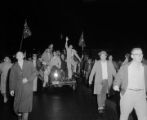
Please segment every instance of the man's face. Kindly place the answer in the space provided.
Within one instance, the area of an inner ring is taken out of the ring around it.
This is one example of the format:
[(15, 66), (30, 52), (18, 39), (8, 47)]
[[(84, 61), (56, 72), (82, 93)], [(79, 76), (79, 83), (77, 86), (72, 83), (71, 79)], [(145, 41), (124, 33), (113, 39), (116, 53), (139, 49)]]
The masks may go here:
[(10, 59), (7, 57), (5, 57), (4, 61), (6, 62), (10, 62)]
[(24, 56), (22, 52), (18, 52), (16, 55), (17, 60), (21, 60), (25, 57)]
[(33, 60), (36, 60), (38, 58), (35, 56), (33, 56)]
[(53, 52), (53, 55), (56, 56), (57, 56), (56, 52)]
[(101, 54), (100, 57), (101, 60), (106, 60), (106, 56), (107, 57), (105, 54)]
[(71, 49), (74, 47), (71, 45), (68, 47)]
[(141, 62), (143, 58), (143, 54), (141, 49), (136, 49), (132, 51), (132, 55), (131, 56), (133, 60), (133, 61), (137, 62)]
[(112, 62), (113, 58), (112, 56), (111, 56), (109, 56), (109, 60), (111, 60)]

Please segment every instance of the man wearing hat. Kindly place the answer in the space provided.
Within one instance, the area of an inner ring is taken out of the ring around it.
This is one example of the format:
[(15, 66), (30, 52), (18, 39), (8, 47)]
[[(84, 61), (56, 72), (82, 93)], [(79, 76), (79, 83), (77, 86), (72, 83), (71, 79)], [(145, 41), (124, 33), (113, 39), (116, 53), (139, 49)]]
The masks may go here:
[(93, 79), (94, 75), (95, 76), (94, 83), (94, 94), (98, 95), (97, 96), (97, 100), (98, 108), (99, 113), (103, 113), (104, 111), (105, 105), (106, 95), (109, 90), (111, 87), (113, 78), (116, 74), (116, 71), (111, 61), (106, 60), (107, 56), (107, 52), (106, 51), (102, 51), (98, 53), (98, 54), (100, 58), (100, 60), (96, 61), (95, 62), (95, 63), (92, 69), (89, 79), (89, 83), (91, 86)]

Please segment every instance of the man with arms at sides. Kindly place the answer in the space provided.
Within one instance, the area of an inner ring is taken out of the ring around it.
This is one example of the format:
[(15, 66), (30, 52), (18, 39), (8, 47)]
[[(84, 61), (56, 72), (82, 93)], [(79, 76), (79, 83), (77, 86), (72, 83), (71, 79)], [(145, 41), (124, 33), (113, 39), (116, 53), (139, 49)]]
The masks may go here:
[(9, 77), (9, 71), (12, 65), (11, 61), (9, 57), (5, 57), (4, 60), (4, 62), (0, 63), (0, 67), (1, 77), (0, 86), (1, 94), (3, 95), (4, 99), (4, 103), (6, 103), (8, 99), (7, 96), (7, 85), (8, 81), (7, 81)]
[(138, 119), (139, 120), (147, 120), (147, 103), (146, 99), (147, 83), (147, 66), (142, 63), (143, 55), (142, 49), (140, 48), (133, 48), (131, 52), (131, 58), (132, 58), (131, 62), (128, 63), (122, 66), (118, 72), (115, 79), (113, 88), (114, 88), (115, 91), (120, 91), (120, 97), (121, 95), (120, 104), (120, 112), (121, 112), (120, 116), (120, 120), (128, 120), (129, 115), (132, 111), (134, 108)]
[(97, 96), (97, 100), (98, 108), (99, 113), (103, 113), (104, 112), (106, 97), (106, 95), (109, 91), (112, 85), (113, 79), (113, 78), (116, 74), (116, 71), (113, 65), (110, 61), (105, 58), (107, 58), (107, 54), (106, 51), (102, 51), (99, 53), (100, 59), (101, 60), (95, 61), (95, 63), (91, 71), (89, 78), (89, 85), (91, 85), (93, 80), (94, 75), (95, 76), (94, 83), (94, 94), (98, 95)]
[(19, 115), (19, 119), (21, 114), (22, 115), (22, 119), (20, 120), (28, 120), (29, 111), (30, 112), (32, 111), (33, 93), (33, 80), (34, 80), (36, 76), (36, 72), (35, 67), (34, 67), (32, 62), (24, 60), (24, 56), (23, 52), (17, 52), (16, 56), (17, 60), (17, 61), (12, 67), (10, 73), (10, 93), (13, 97), (14, 95), (14, 109), (15, 113)]

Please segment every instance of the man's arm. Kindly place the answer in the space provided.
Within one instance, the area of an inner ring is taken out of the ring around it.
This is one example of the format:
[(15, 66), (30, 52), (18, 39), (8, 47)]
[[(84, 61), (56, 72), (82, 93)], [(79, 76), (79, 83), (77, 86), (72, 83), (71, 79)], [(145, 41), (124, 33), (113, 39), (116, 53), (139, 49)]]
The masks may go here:
[(119, 87), (120, 87), (122, 83), (123, 75), (124, 67), (121, 67), (117, 74), (115, 75), (115, 79), (113, 85), (113, 87), (115, 91), (119, 91)]
[(79, 56), (75, 50), (74, 49), (74, 54), (79, 60), (80, 62), (81, 60)]
[(110, 63), (112, 74), (115, 78), (116, 75), (116, 70), (112, 62), (110, 62)]
[(93, 78), (94, 74), (95, 75), (97, 63), (95, 61), (95, 64), (94, 64), (89, 77), (89, 84), (92, 84)]
[(67, 36), (66, 39), (65, 46), (67, 52), (68, 46), (68, 40), (69, 40)]
[(14, 96), (14, 92), (16, 87), (16, 77), (15, 66), (13, 65), (10, 69), (9, 83), (9, 88), (11, 96)]
[(29, 63), (29, 69), (31, 69), (30, 73), (31, 71), (31, 73), (29, 77), (28, 76), (28, 81), (30, 81), (34, 80), (37, 75), (37, 71), (34, 66), (33, 63), (29, 62), (28, 65)]

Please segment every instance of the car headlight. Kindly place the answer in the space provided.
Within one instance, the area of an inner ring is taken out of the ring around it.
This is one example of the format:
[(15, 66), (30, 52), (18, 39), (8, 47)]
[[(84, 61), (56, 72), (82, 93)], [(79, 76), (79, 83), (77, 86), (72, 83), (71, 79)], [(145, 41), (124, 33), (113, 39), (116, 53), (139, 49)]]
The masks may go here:
[(61, 73), (59, 69), (56, 67), (54, 65), (50, 73), (50, 79), (51, 81), (56, 80), (60, 80), (61, 78)]
[(54, 78), (56, 78), (56, 80), (59, 76), (58, 71), (57, 73), (57, 69), (53, 74)]

